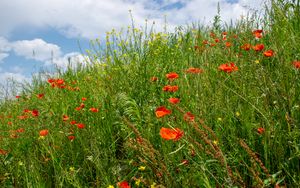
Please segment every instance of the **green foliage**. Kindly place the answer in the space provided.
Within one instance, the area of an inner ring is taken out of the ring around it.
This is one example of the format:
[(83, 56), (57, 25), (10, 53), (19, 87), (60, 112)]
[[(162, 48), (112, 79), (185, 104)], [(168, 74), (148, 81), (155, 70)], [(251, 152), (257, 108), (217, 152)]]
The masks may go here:
[[(300, 187), (299, 171), (300, 145), (300, 54), (299, 1), (271, 1), (266, 4), (266, 16), (262, 19), (256, 16), (245, 18), (235, 25), (221, 28), (219, 10), (212, 27), (205, 27), (197, 25), (176, 28), (175, 33), (153, 32), (153, 28), (143, 30), (130, 26), (126, 32), (108, 31), (105, 46), (97, 40), (91, 42), (91, 49), (86, 51), (92, 64), (58, 72), (56, 77), (48, 77), (45, 82), (40, 76), (33, 80), (33, 87), (25, 87), (19, 98), (2, 101), (0, 108), (0, 186), (5, 187), (106, 187), (128, 182), (133, 187), (272, 187), (277, 186)], [(181, 101), (176, 104), (170, 103), (169, 98), (177, 98)], [(178, 90), (170, 91), (164, 86), (174, 86), (178, 86)], [(255, 50), (257, 44), (263, 44), (265, 49)], [(169, 133), (163, 133), (161, 127), (168, 128)], [(163, 107), (171, 112), (158, 111)], [(273, 53), (265, 54), (271, 49)]]

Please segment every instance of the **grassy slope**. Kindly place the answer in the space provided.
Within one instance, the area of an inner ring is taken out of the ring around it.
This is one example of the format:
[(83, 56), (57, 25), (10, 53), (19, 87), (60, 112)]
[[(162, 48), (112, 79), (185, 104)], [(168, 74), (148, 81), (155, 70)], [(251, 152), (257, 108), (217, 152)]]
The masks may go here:
[[(288, 16), (284, 15), (287, 4), (276, 1), (265, 20), (264, 36), (258, 40), (252, 35), (256, 23), (248, 20), (227, 28), (227, 41), (222, 39), (222, 32), (213, 28), (202, 28), (194, 27), (180, 28), (173, 34), (145, 32), (132, 28), (123, 40), (122, 35), (112, 32), (108, 35), (105, 49), (95, 49), (88, 52), (93, 65), (75, 70), (69, 70), (58, 75), (65, 82), (54, 87), (38, 78), (34, 82), (34, 87), (23, 93), (19, 99), (12, 101), (5, 101), (0, 108), (1, 116), (0, 149), (0, 182), (1, 186), (32, 187), (106, 187), (125, 180), (136, 188), (136, 182), (141, 181), (140, 186), (148, 187), (154, 183), (168, 187), (175, 187), (258, 186), (274, 186), (276, 183), (293, 187), (300, 185), (299, 173), (300, 107), (300, 71), (293, 66), (292, 62), (300, 59), (299, 49), (300, 43), (299, 5), (292, 8)], [(184, 136), (176, 142), (164, 140), (159, 134), (161, 127), (170, 127), (179, 128), (184, 131)], [(228, 74), (217, 69), (219, 65), (233, 61), (239, 70)], [(170, 115), (160, 118), (155, 118), (155, 110), (162, 105), (173, 111)], [(247, 51), (241, 48), (245, 44), (264, 44), (265, 49), (259, 52), (252, 50)], [(161, 90), (166, 85), (177, 85), (179, 90), (172, 93)], [(200, 74), (192, 74), (185, 71), (191, 67), (196, 67), (205, 70)], [(180, 78), (170, 81), (166, 78), (166, 73), (177, 72)], [(190, 112), (196, 117), (194, 122), (184, 121), (185, 112)], [(169, 97), (180, 97), (180, 103), (173, 105), (168, 102)], [(275, 55), (271, 57), (264, 57), (263, 52), (269, 49), (274, 50)], [(43, 137), (39, 136), (39, 130), (47, 129), (50, 133)], [(34, 109), (39, 111), (38, 117), (31, 114)], [(83, 129), (78, 128), (78, 123), (86, 125)], [(257, 128), (265, 128), (264, 132), (260, 134)], [(92, 112), (89, 108), (97, 108), (99, 112)], [(45, 97), (39, 98), (35, 95), (43, 93)], [(151, 81), (151, 77), (157, 77), (158, 81)], [(230, 42), (232, 46), (226, 47), (225, 42)], [(63, 114), (70, 118), (63, 121)], [(71, 142), (68, 136), (76, 136)], [(203, 40), (208, 40), (208, 45), (203, 44)], [(84, 103), (84, 108), (75, 109)], [(215, 37), (210, 36), (211, 31), (215, 33)], [(215, 43), (217, 37), (221, 42)], [(95, 48), (99, 42), (94, 41)], [(77, 124), (72, 125), (73, 119)], [(25, 113), (25, 109), (31, 110)]]

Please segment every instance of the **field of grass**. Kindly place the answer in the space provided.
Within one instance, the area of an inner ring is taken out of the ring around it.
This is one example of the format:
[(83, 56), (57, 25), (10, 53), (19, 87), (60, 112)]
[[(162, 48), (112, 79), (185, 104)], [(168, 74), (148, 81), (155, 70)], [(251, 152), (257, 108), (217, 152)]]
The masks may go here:
[(56, 77), (35, 78), (32, 85), (23, 89), (16, 99), (3, 101), (0, 106), (0, 187), (119, 187), (123, 188), (134, 187), (168, 188), (189, 187), (300, 187), (300, 6), (298, 1), (273, 1), (265, 8), (266, 14), (262, 19), (257, 16), (245, 18), (235, 25), (223, 26), (217, 15), (213, 26), (205, 27), (194, 25), (178, 28), (173, 33), (155, 32), (150, 28), (139, 29), (132, 26), (125, 32), (114, 31), (107, 33), (106, 43), (102, 44), (97, 39), (91, 43), (91, 49), (87, 51), (91, 64), (58, 72)]

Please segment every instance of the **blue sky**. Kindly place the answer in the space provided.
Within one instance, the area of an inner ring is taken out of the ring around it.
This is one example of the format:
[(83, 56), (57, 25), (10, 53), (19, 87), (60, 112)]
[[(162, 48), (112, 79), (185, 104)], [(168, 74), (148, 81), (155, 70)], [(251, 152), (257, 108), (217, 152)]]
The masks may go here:
[(241, 15), (246, 15), (248, 8), (260, 9), (262, 5), (263, 0), (42, 0), (0, 0), (0, 84), (4, 84), (6, 79), (12, 77), (18, 81), (30, 81), (32, 76), (44, 67), (49, 68), (57, 65), (63, 68), (66, 66), (68, 57), (81, 62), (83, 58), (78, 45), (84, 50), (89, 48), (89, 41), (97, 38), (104, 39), (106, 30), (125, 28), (131, 23), (129, 11), (131, 9), (136, 25), (144, 25), (146, 19), (150, 21), (155, 21), (158, 32), (163, 26), (165, 14), (166, 15), (169, 29), (171, 30), (177, 26), (197, 21), (205, 23), (209, 23), (213, 18), (216, 13), (218, 1), (220, 3), (222, 20), (227, 21), (240, 19)]

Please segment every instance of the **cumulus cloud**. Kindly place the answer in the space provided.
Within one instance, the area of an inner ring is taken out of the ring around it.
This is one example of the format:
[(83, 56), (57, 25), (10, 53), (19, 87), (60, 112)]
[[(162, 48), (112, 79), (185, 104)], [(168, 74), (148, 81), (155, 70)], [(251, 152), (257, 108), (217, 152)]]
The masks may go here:
[(49, 1), (31, 0), (2, 0), (0, 3), (1, 10), (0, 15), (0, 35), (9, 35), (10, 32), (21, 26), (45, 27), (48, 26), (58, 29), (68, 37), (83, 37), (91, 39), (103, 36), (106, 31), (116, 28), (125, 27), (131, 23), (130, 16), (128, 10), (132, 10), (136, 25), (144, 25), (144, 20), (155, 21), (157, 26), (162, 26), (164, 22), (164, 15), (167, 15), (168, 23), (173, 26), (189, 23), (205, 19), (210, 21), (216, 13), (217, 2), (220, 2), (222, 16), (224, 21), (234, 20), (240, 17), (241, 14), (245, 14), (248, 9), (245, 5), (255, 9), (260, 8), (262, 0), (243, 0), (235, 1), (217, 0), (161, 0), (157, 1), (143, 0), (112, 0), (108, 1), (88, 0), (72, 0), (71, 4), (69, 0), (53, 0)]
[(58, 67), (59, 68), (66, 69), (69, 65), (71, 68), (75, 68), (80, 64), (84, 66), (88, 63), (88, 57), (85, 56), (77, 52), (71, 52), (73, 53), (68, 53), (61, 57), (59, 57), (46, 61), (45, 64), (46, 66), (50, 66), (53, 65)]
[(54, 44), (48, 43), (41, 39), (36, 39), (32, 40), (22, 40), (11, 43), (11, 46), (13, 50), (17, 55), (22, 56), (28, 59), (33, 59), (39, 61), (44, 61), (53, 58), (59, 57), (61, 54), (60, 47)]

